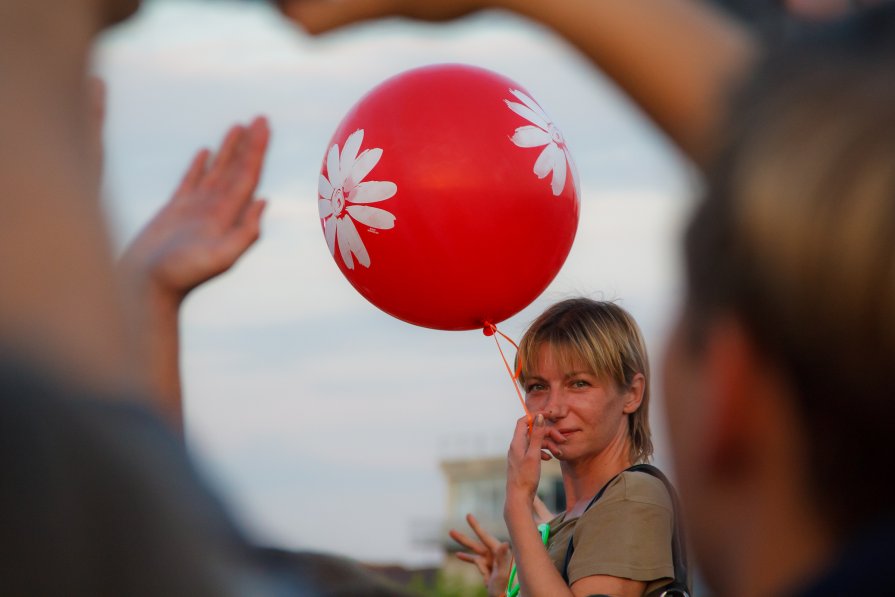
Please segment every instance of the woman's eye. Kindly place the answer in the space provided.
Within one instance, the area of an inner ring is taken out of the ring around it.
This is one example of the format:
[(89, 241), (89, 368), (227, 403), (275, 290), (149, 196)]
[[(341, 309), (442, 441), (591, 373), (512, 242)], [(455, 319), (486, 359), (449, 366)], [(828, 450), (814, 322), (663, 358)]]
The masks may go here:
[(545, 386), (542, 384), (531, 384), (526, 388), (527, 393), (530, 393), (544, 390)]
[(576, 380), (572, 382), (572, 387), (577, 388), (585, 388), (590, 386), (590, 385), (587, 381), (583, 380)]

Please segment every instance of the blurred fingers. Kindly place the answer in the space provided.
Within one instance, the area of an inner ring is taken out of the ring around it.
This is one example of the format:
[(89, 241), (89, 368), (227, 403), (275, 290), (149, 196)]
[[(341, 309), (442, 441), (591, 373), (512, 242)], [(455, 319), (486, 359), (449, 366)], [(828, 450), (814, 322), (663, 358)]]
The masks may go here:
[(494, 536), (481, 526), (477, 519), (472, 514), (468, 514), (466, 518), (469, 525), (488, 550), (493, 553), (500, 547), (501, 543)]
[(473, 552), (480, 555), (487, 555), (487, 550), (483, 545), (464, 534), (452, 529), (449, 533), (450, 537), (459, 544)]
[(246, 134), (246, 128), (241, 125), (235, 125), (229, 130), (221, 144), (220, 149), (214, 157), (210, 166), (206, 182), (211, 185), (215, 184), (218, 180), (224, 176), (228, 169), (231, 161), (236, 153)]
[(227, 172), (229, 176), (226, 184), (236, 205), (251, 198), (260, 180), (270, 136), (270, 131), (267, 119), (263, 117), (258, 117), (250, 124), (242, 141), (239, 145), (234, 156), (233, 161)]
[(491, 572), (490, 564), (486, 559), (481, 556), (475, 556), (463, 552), (459, 552), (455, 555), (462, 561), (474, 564), (477, 567), (483, 578), (487, 580)]
[(175, 198), (184, 197), (194, 189), (202, 179), (206, 171), (211, 153), (210, 150), (202, 148), (194, 157), (191, 163), (183, 177), (177, 191), (175, 193)]
[(217, 246), (215, 263), (218, 265), (215, 269), (222, 272), (230, 268), (260, 237), (260, 220), (267, 203), (263, 200), (255, 200), (247, 207), (240, 222), (225, 235)]
[(284, 15), (300, 24), (308, 33), (319, 34), (352, 24), (395, 14), (398, 4), (393, 0), (279, 0), (278, 3)]
[(255, 199), (245, 209), (240, 221), (239, 227), (244, 230), (246, 237), (251, 238), (250, 244), (256, 240), (260, 234), (260, 225), (262, 216), (268, 205), (267, 199)]

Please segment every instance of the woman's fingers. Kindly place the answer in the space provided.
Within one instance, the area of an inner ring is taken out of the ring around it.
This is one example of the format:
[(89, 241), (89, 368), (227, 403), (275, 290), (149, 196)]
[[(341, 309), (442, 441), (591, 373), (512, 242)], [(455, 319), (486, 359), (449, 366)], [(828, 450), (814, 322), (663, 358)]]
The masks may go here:
[(548, 429), (548, 438), (557, 444), (561, 444), (565, 443), (569, 440), (553, 426)]
[(529, 508), (536, 492), (539, 480), (542, 455), (541, 450), (544, 437), (547, 431), (544, 415), (540, 414), (535, 419), (530, 434), (528, 430), (528, 421), (524, 418), (518, 421), (507, 459), (507, 494), (505, 506), (505, 511), (512, 504), (520, 506), (526, 502)]
[[(562, 456), (562, 446), (568, 439), (552, 426), (548, 427), (543, 414), (537, 414), (529, 429), (529, 421), (527, 417), (519, 418), (517, 422), (510, 448), (510, 453), (520, 457), (528, 453), (531, 458), (530, 450), (535, 449), (539, 451), (546, 449), (550, 451), (553, 456)], [(549, 460), (550, 456), (541, 455), (542, 460)], [(532, 449), (533, 443), (538, 444)]]
[(527, 436), (529, 427), (529, 420), (527, 416), (518, 419), (510, 445), (509, 452), (509, 457), (521, 457), (525, 452), (527, 448), (528, 440)]
[(544, 439), (549, 431), (546, 426), (546, 422), (542, 414), (538, 414), (535, 418), (529, 433), (528, 417), (523, 417), (518, 420), (508, 455), (508, 460), (520, 462), (527, 460), (549, 460), (549, 455), (545, 458), (541, 451), (544, 447)]
[(474, 564), (482, 575), (483, 579), (487, 581), (491, 574), (491, 563), (481, 556), (475, 556), (462, 552), (458, 552), (455, 556), (462, 561)]
[(545, 417), (539, 413), (535, 418), (533, 427), (529, 435), (528, 444), (525, 454), (526, 458), (533, 459), (540, 459), (541, 450), (549, 430), (546, 425)]
[(464, 534), (452, 529), (449, 532), (449, 536), (455, 541), (467, 549), (475, 553), (483, 556), (487, 554), (488, 552), (487, 548), (481, 543), (472, 539)]
[(563, 451), (562, 447), (557, 445), (554, 441), (550, 439), (546, 439), (543, 444), (542, 448), (547, 451), (552, 455), (556, 457), (560, 457), (563, 455)]
[(495, 555), (494, 562), (492, 566), (498, 568), (504, 568), (508, 576), (509, 570), (512, 564), (513, 556), (509, 543), (503, 542)]
[(500, 548), (501, 542), (481, 526), (476, 518), (471, 514), (467, 514), (466, 518), (469, 525), (485, 546), (490, 552), (494, 553)]
[[(541, 457), (542, 460), (549, 460), (553, 457), (562, 457), (562, 445), (568, 441), (561, 433), (552, 426), (548, 427), (545, 420), (542, 437), (543, 437), (540, 448), (542, 452)], [(544, 450), (550, 453), (545, 455)], [(532, 432), (536, 431), (532, 426)]]

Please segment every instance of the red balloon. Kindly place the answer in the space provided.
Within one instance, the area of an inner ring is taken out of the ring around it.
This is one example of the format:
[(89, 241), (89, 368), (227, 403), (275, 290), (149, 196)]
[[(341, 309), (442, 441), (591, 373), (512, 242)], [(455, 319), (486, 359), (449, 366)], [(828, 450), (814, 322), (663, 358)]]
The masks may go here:
[(412, 324), (444, 330), (467, 330), (501, 322), (527, 306), (546, 288), (564, 263), (575, 237), (579, 213), (578, 177), (572, 158), (559, 129), (523, 87), (495, 73), (466, 65), (439, 65), (412, 70), (385, 81), (362, 98), (345, 117), (331, 139), (319, 180), (318, 210), (327, 244), (339, 268), (356, 290), (384, 312)]

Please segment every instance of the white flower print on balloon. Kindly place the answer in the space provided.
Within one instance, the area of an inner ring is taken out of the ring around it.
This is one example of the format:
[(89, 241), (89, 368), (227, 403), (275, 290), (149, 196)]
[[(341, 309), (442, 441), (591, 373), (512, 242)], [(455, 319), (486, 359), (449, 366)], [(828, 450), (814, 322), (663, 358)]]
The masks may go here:
[(509, 89), (510, 93), (523, 103), (504, 100), (508, 107), (531, 124), (517, 128), (511, 139), (517, 146), (525, 148), (544, 147), (534, 165), (533, 172), (542, 179), (552, 172), (551, 187), (554, 195), (559, 196), (565, 188), (567, 176), (567, 165), (571, 171), (576, 194), (580, 196), (578, 172), (564, 139), (561, 133), (544, 111), (531, 97), (519, 90)]
[(323, 223), (326, 241), (333, 257), (337, 246), (346, 268), (354, 270), (354, 259), (368, 269), (371, 264), (371, 258), (355, 225), (355, 221), (373, 229), (384, 230), (394, 228), (396, 217), (390, 212), (367, 205), (389, 199), (397, 193), (397, 185), (392, 181), (363, 181), (382, 158), (383, 150), (379, 148), (368, 149), (358, 153), (362, 144), (364, 133), (362, 128), (349, 135), (340, 153), (337, 143), (330, 148), (326, 161), (326, 175), (320, 174), (318, 189), (318, 203), (319, 215)]

